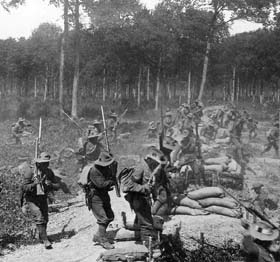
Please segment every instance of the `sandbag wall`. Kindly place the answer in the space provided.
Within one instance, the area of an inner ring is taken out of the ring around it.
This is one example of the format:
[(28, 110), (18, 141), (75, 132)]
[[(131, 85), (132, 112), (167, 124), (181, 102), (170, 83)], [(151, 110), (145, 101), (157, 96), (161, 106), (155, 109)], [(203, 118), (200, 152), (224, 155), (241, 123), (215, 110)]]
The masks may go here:
[(238, 204), (235, 200), (226, 197), (222, 189), (218, 187), (207, 187), (189, 192), (187, 195), (179, 195), (173, 196), (173, 201), (175, 205), (171, 210), (171, 215), (177, 215), (175, 214), (186, 215), (191, 215), (195, 216), (198, 215), (217, 214), (231, 217), (240, 218), (242, 214), (241, 215), (241, 210)]

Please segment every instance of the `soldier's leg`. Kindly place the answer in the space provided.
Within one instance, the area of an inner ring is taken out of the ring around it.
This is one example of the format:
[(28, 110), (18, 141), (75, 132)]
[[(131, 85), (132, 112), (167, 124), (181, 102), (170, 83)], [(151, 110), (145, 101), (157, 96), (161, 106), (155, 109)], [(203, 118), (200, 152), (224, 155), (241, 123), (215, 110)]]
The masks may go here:
[[(92, 199), (92, 210), (93, 214), (97, 220), (98, 228), (96, 232), (93, 237), (93, 241), (97, 244), (101, 245), (102, 247), (106, 249), (111, 249), (115, 247), (111, 244), (110, 244), (106, 236), (106, 230), (108, 225), (114, 218), (113, 211), (108, 209), (108, 203), (106, 203), (106, 197), (100, 194), (101, 195), (94, 195)], [(109, 210), (105, 210), (105, 208), (107, 209)]]

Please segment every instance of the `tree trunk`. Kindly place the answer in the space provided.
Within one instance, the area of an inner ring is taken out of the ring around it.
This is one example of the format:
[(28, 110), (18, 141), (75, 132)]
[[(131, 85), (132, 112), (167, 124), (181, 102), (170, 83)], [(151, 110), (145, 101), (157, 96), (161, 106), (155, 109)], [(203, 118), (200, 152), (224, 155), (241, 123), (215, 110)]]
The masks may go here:
[(157, 74), (156, 83), (156, 87), (155, 102), (155, 110), (158, 111), (159, 109), (159, 104), (160, 88), (160, 72), (161, 62), (161, 58), (160, 56), (158, 67)]
[(141, 84), (142, 68), (140, 64), (139, 71), (138, 80), (137, 87), (138, 91), (137, 104), (139, 108), (141, 104)]
[(106, 69), (104, 68), (103, 72), (103, 76), (102, 91), (102, 99), (104, 103), (106, 99)]
[(200, 89), (199, 93), (198, 100), (201, 100), (204, 92), (206, 82), (208, 66), (210, 50), (211, 50), (211, 44), (209, 39), (208, 38), (207, 43), (206, 50), (204, 60), (202, 76), (202, 80), (201, 82)]
[[(61, 43), (60, 48), (60, 57), (59, 76), (59, 104), (60, 108), (63, 108), (63, 99), (64, 81), (64, 72), (65, 56), (65, 52), (67, 40), (68, 30), (69, 29), (68, 22), (68, 11), (69, 5), (68, 0), (64, 0), (64, 31), (62, 35)], [(60, 111), (60, 117), (64, 116), (63, 115), (62, 111)]]
[(147, 101), (151, 100), (150, 99), (150, 68), (148, 65), (147, 74), (147, 95), (146, 93), (147, 97)]
[(235, 83), (236, 79), (235, 81), (236, 75), (236, 68), (234, 65), (232, 75), (232, 83), (231, 98), (231, 102), (234, 102), (235, 100), (235, 86), (236, 88)]
[(37, 95), (37, 79), (35, 75), (34, 82), (34, 96), (36, 99)]
[(78, 117), (77, 113), (78, 95), (79, 75), (80, 51), (80, 41), (79, 22), (79, 4), (80, 6), (79, 0), (76, 0), (75, 3), (75, 53), (74, 72), (73, 84), (72, 101), (72, 108), (71, 113), (72, 117), (76, 118)]
[(170, 82), (168, 79), (167, 83), (167, 87), (168, 99), (171, 100), (172, 98), (172, 94), (170, 86)]
[(188, 76), (188, 80), (187, 95), (187, 102), (190, 106), (191, 96), (191, 71), (189, 71)]
[(48, 88), (48, 64), (46, 67), (45, 85), (44, 86), (44, 96), (43, 101), (45, 102), (47, 98)]

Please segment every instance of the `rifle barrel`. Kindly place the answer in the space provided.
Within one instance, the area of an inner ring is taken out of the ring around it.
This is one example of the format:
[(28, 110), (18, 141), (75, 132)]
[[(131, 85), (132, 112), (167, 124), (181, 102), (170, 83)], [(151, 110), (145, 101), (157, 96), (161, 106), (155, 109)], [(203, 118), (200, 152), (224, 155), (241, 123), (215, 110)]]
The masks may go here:
[(103, 124), (105, 135), (105, 139), (107, 147), (107, 150), (109, 154), (110, 152), (110, 148), (108, 139), (107, 134), (107, 130), (105, 118), (103, 107), (104, 106), (101, 106), (101, 110), (103, 122)]

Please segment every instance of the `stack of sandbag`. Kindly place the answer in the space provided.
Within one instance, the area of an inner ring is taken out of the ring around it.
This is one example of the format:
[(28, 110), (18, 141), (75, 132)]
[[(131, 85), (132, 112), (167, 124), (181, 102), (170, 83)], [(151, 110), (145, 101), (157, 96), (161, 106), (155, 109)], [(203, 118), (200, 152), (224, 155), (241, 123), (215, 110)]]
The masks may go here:
[(221, 188), (217, 187), (207, 187), (188, 192), (187, 196), (181, 195), (172, 198), (176, 206), (171, 210), (172, 214), (198, 215), (203, 215), (211, 213), (214, 213), (226, 216), (239, 218), (241, 215), (241, 211), (239, 206), (237, 202), (229, 198), (225, 198), (224, 192)]
[(144, 245), (140, 245), (130, 244), (128, 247), (112, 249), (113, 250), (108, 250), (101, 253), (97, 260), (99, 262), (107, 262), (112, 261), (110, 262), (117, 261), (128, 261), (128, 257), (129, 257), (134, 261), (146, 261), (147, 256), (148, 258), (149, 251)]

